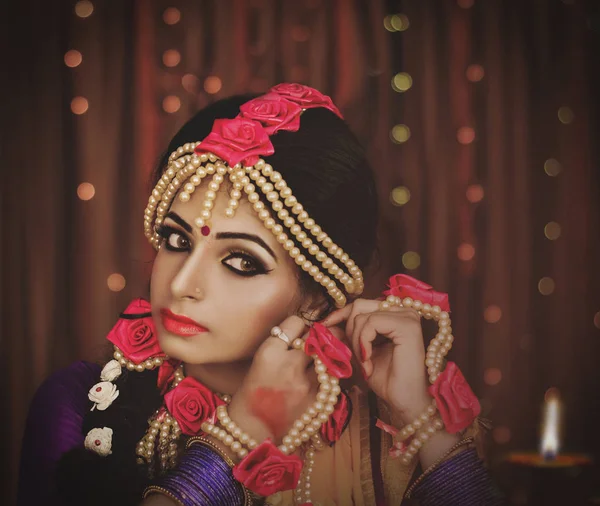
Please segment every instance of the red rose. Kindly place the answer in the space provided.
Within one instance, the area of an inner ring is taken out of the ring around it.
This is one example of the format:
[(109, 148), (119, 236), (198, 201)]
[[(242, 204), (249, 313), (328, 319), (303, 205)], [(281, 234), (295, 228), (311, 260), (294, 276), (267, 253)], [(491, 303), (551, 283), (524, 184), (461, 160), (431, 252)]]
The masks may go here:
[(424, 303), (428, 303), (433, 306), (438, 305), (444, 311), (450, 312), (450, 308), (447, 294), (440, 292), (434, 291), (431, 286), (410, 276), (402, 274), (397, 274), (390, 277), (388, 282), (389, 290), (382, 293), (387, 296), (392, 295), (402, 298), (409, 297), (415, 300), (419, 300)]
[(126, 358), (136, 364), (139, 364), (151, 357), (163, 357), (167, 356), (161, 350), (159, 345), (153, 320), (151, 314), (151, 308), (150, 303), (142, 299), (136, 299), (131, 302), (113, 328), (108, 334), (107, 339), (120, 349)]
[(349, 408), (349, 402), (347, 396), (342, 392), (338, 401), (334, 408), (334, 412), (330, 416), (328, 421), (321, 426), (320, 433), (321, 437), (328, 443), (332, 443), (339, 440), (344, 429), (345, 428), (350, 417)]
[(164, 397), (167, 408), (170, 413), (177, 421), (183, 433), (187, 435), (194, 435), (200, 432), (202, 423), (212, 416), (218, 406), (224, 404), (222, 400), (207, 388), (192, 377), (186, 377), (179, 385), (167, 393)]
[(163, 362), (159, 368), (157, 381), (157, 385), (162, 394), (164, 394), (168, 386), (171, 382), (174, 376), (175, 371), (180, 365), (181, 361), (173, 360), (168, 360)]
[(300, 115), (302, 111), (301, 107), (295, 103), (290, 101), (275, 93), (270, 93), (245, 103), (240, 108), (241, 116), (245, 118), (260, 122), (268, 135), (272, 135), (280, 130), (297, 131), (300, 125)]
[(249, 119), (239, 117), (232, 119), (215, 119), (211, 132), (195, 149), (195, 153), (212, 152), (232, 166), (242, 161), (246, 166), (256, 164), (260, 155), (270, 155), (274, 153), (274, 149), (265, 130), (260, 123)]
[(447, 431), (452, 434), (463, 430), (471, 424), (480, 413), (481, 409), (478, 399), (474, 394), (457, 365), (453, 362), (448, 362), (444, 371), (440, 373), (435, 383), (429, 387), (429, 392), (435, 399), (437, 408)]
[(331, 98), (321, 93), (315, 89), (304, 85), (293, 83), (283, 83), (273, 87), (270, 91), (276, 93), (290, 101), (294, 102), (304, 109), (322, 107), (330, 110), (343, 119), (340, 111), (333, 103)]
[(233, 468), (233, 476), (248, 489), (262, 496), (268, 496), (280, 491), (295, 489), (298, 483), (302, 467), (302, 460), (296, 455), (284, 455), (268, 438), (266, 440), (249, 453), (242, 461)]
[(352, 374), (352, 370), (351, 361), (352, 353), (348, 347), (332, 334), (330, 330), (322, 324), (318, 323), (314, 323), (306, 340), (305, 347), (306, 354), (310, 355), (317, 354), (319, 358), (328, 369), (328, 373), (338, 378), (349, 378)]

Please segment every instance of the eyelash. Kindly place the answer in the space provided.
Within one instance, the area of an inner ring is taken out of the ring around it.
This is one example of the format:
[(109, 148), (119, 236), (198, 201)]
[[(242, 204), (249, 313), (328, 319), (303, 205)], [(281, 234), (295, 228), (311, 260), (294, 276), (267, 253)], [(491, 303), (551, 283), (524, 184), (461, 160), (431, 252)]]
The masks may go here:
[[(245, 277), (251, 277), (262, 274), (266, 274), (271, 271), (266, 268), (262, 261), (259, 260), (242, 250), (231, 248), (233, 249), (228, 250), (229, 255), (222, 261), (223, 266), (240, 276)], [(176, 248), (169, 244), (169, 239), (171, 235), (178, 235), (190, 244), (190, 242), (186, 235), (180, 231), (168, 225), (161, 225), (156, 227), (156, 233), (160, 236), (164, 243), (167, 250), (173, 252), (181, 252), (186, 251), (187, 248)], [(257, 267), (251, 272), (239, 270), (224, 262), (233, 258), (240, 258), (249, 261)]]

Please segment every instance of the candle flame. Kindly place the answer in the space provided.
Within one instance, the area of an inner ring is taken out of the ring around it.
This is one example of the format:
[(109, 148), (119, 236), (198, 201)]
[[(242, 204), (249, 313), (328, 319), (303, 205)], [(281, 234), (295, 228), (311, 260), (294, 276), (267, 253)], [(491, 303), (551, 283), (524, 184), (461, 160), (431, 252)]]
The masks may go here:
[(560, 402), (557, 395), (551, 395), (546, 398), (544, 409), (542, 432), (542, 436), (540, 448), (540, 453), (546, 460), (553, 460), (558, 454), (560, 447), (559, 435), (560, 431)]

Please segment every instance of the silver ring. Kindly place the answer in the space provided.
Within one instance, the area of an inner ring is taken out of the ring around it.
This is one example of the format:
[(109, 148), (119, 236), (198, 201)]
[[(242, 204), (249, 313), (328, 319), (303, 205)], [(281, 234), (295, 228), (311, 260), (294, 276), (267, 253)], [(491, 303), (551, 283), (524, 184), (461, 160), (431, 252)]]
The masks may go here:
[(280, 327), (276, 326), (271, 329), (271, 336), (279, 339), (283, 341), (288, 347), (288, 348), (292, 346), (291, 340)]

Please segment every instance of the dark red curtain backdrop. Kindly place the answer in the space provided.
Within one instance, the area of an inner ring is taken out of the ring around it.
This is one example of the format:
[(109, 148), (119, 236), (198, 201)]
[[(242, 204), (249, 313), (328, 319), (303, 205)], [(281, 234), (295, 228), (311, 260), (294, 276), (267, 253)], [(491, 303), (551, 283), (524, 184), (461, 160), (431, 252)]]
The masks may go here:
[[(105, 348), (104, 337), (129, 299), (146, 294), (153, 253), (142, 234), (142, 215), (149, 192), (148, 176), (169, 139), (194, 111), (214, 100), (235, 93), (264, 90), (281, 81), (303, 82), (330, 94), (367, 147), (378, 177), (381, 200), (380, 256), (369, 275), (367, 296), (377, 295), (392, 272), (407, 272), (450, 294), (456, 340), (450, 357), (461, 367), (482, 402), (484, 415), (493, 421), (488, 454), (494, 464), (510, 450), (537, 450), (541, 404), (548, 387), (559, 388), (564, 402), (563, 450), (600, 455), (599, 439), (600, 275), (598, 112), (598, 53), (600, 29), (598, 2), (578, 0), (408, 0), (404, 1), (312, 0), (145, 0), (76, 2), (15, 2), (3, 17), (1, 236), (2, 329), (1, 342), (3, 475), (8, 502), (13, 502), (20, 440), (28, 404), (36, 388), (50, 373), (76, 359), (97, 360)], [(90, 189), (81, 183), (93, 184), (94, 197), (81, 200)]]

